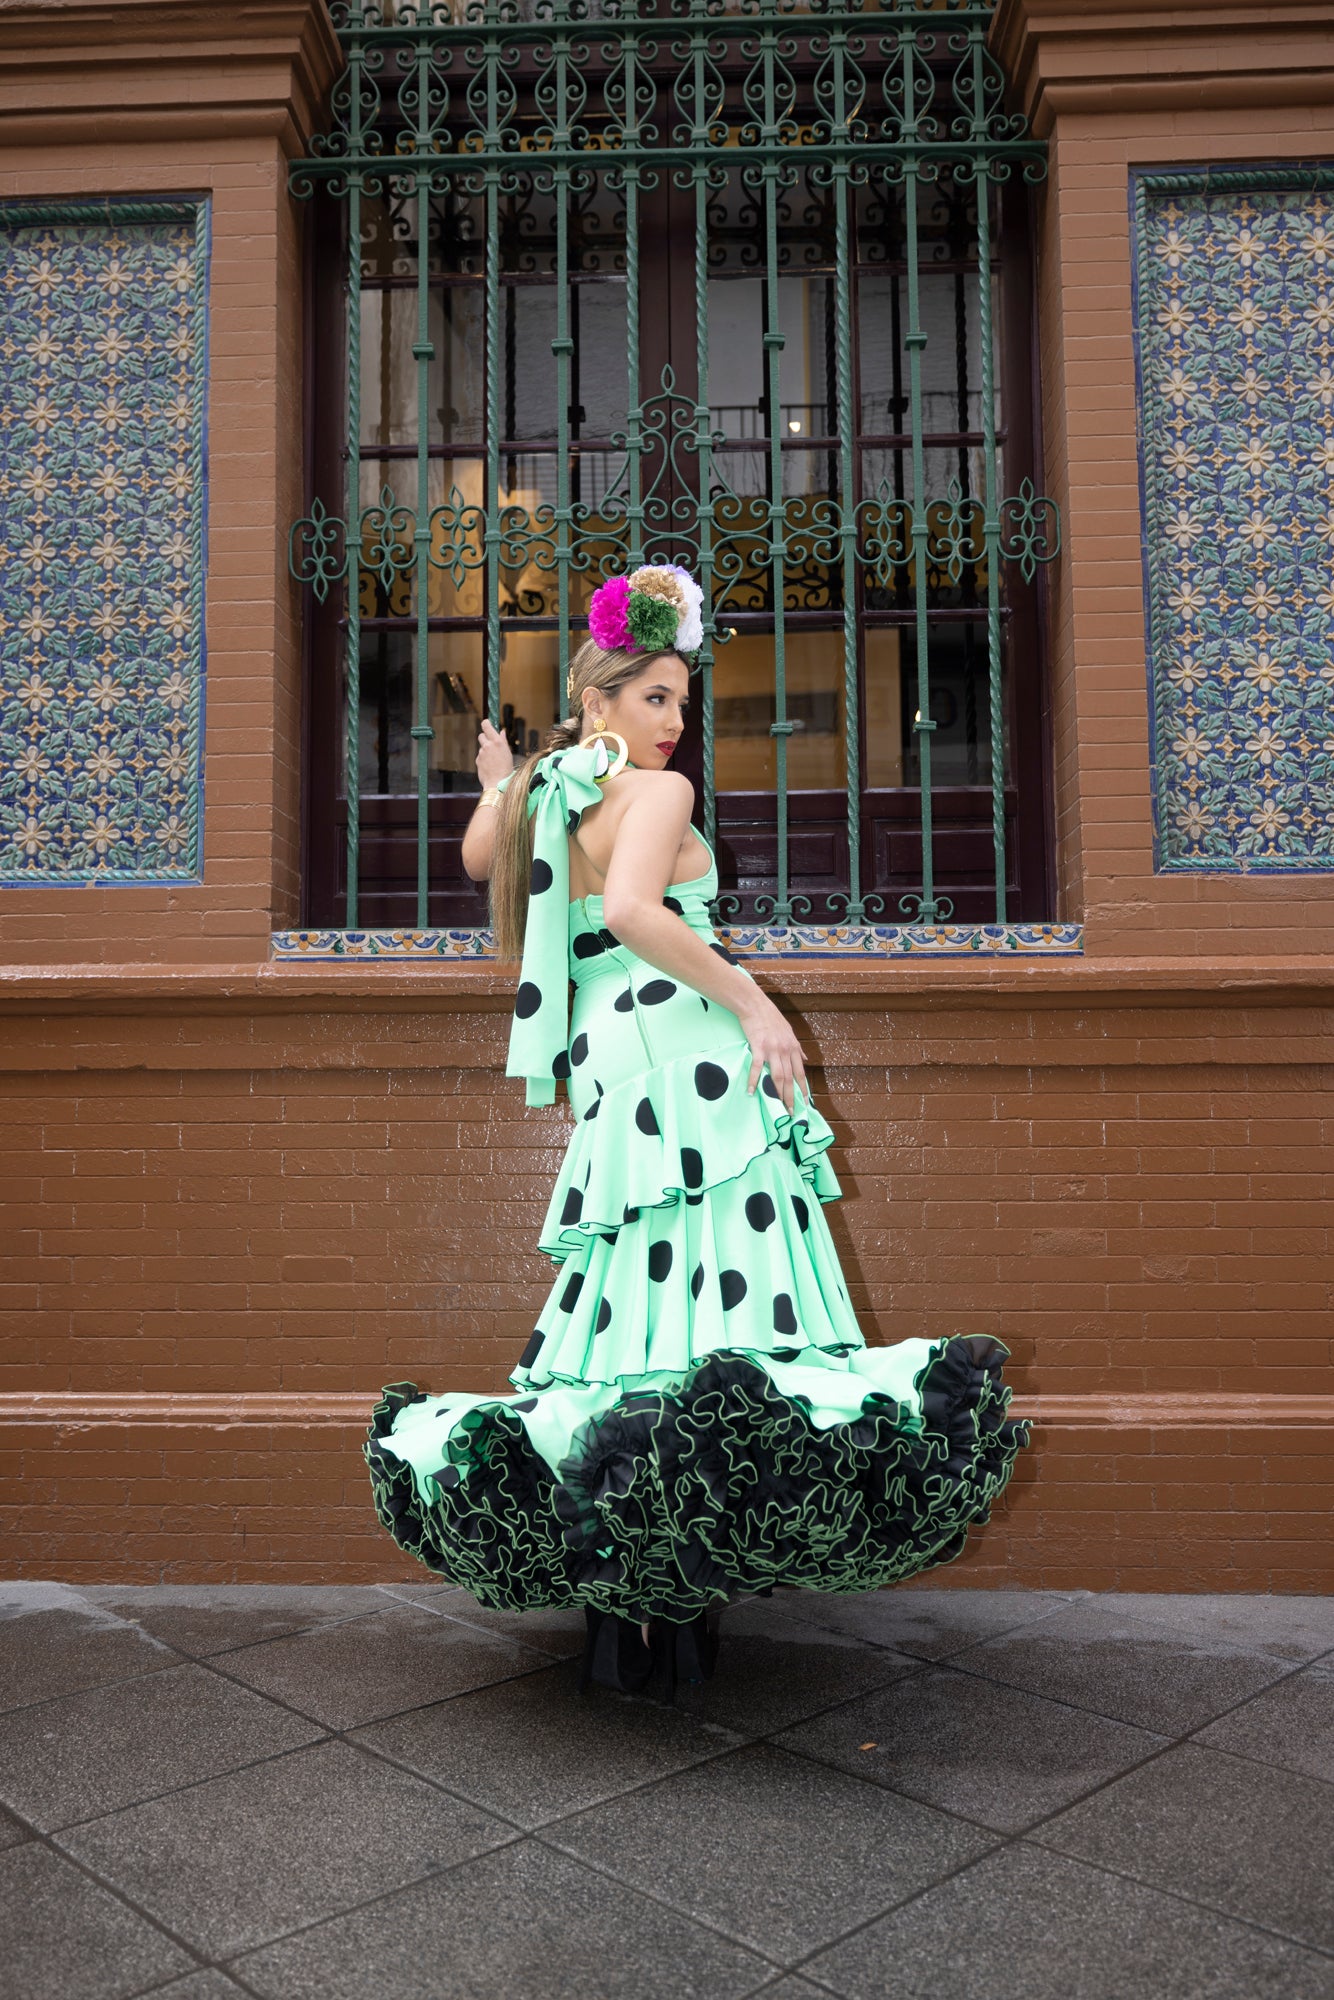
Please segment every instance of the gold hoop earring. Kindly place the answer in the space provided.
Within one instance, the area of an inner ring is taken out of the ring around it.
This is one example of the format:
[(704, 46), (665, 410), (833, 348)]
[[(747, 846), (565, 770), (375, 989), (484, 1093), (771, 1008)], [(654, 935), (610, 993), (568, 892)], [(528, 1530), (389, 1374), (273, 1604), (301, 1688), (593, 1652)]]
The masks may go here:
[(594, 738), (603, 741), (614, 740), (619, 746), (619, 751), (614, 761), (608, 770), (599, 776), (596, 782), (603, 783), (620, 772), (628, 761), (628, 747), (624, 739), (619, 733), (609, 730), (604, 717), (599, 716), (594, 720), (593, 731)]

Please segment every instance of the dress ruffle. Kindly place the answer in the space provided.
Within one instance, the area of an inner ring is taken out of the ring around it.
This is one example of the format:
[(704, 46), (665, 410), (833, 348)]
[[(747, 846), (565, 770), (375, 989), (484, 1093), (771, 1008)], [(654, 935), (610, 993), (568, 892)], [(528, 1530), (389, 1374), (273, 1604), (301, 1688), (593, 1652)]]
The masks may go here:
[[(568, 1457), (553, 1471), (525, 1427), (522, 1403), (473, 1409), (448, 1441), (439, 1469), (422, 1480), (385, 1440), (428, 1399), (411, 1382), (388, 1387), (376, 1409), (366, 1449), (379, 1519), (400, 1545), (487, 1605), (513, 1610), (580, 1603), (610, 1611), (685, 1621), (733, 1592), (759, 1592), (779, 1583), (829, 1591), (870, 1590), (950, 1560), (962, 1550), (969, 1525), (984, 1521), (1028, 1433), (1007, 1415), (1000, 1342), (961, 1337), (942, 1343), (915, 1343), (927, 1352), (917, 1383), (920, 1417), (846, 1369), (839, 1371), (855, 1405), (840, 1421), (818, 1423), (811, 1399), (748, 1353), (718, 1351), (678, 1374), (609, 1393), (575, 1433)], [(886, 1348), (857, 1357), (865, 1364), (898, 1351)]]
[(788, 1150), (811, 1196), (824, 1203), (837, 1199), (842, 1191), (826, 1156), (835, 1136), (827, 1121), (798, 1089), (794, 1114), (788, 1112), (767, 1069), (753, 1094), (747, 1088), (752, 1061), (750, 1046), (742, 1042), (676, 1058), (614, 1086), (596, 1099), (574, 1130), (539, 1233), (539, 1248), (558, 1260), (584, 1248), (590, 1237), (618, 1229), (639, 1211), (684, 1200), (693, 1204), (724, 1183), (738, 1179), (752, 1163), (777, 1146)]

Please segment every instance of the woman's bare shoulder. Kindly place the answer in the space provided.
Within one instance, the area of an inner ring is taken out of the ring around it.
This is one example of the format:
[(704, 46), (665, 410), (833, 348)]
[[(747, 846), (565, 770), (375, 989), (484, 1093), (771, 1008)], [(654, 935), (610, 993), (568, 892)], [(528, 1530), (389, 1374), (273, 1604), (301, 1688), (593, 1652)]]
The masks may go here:
[(668, 770), (654, 771), (635, 768), (624, 770), (604, 784), (604, 796), (630, 801), (632, 797), (660, 801), (667, 808), (684, 799), (693, 805), (695, 790), (693, 783), (683, 772)]

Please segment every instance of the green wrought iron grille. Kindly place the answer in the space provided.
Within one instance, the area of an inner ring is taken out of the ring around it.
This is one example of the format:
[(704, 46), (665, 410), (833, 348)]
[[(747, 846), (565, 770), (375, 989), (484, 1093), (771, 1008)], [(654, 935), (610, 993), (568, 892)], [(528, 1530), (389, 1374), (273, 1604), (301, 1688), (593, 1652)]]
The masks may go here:
[[(772, 886), (751, 899), (751, 918), (777, 928), (802, 920), (943, 922), (953, 913), (938, 883), (933, 802), (944, 661), (969, 782), (990, 788), (996, 922), (1007, 920), (1005, 572), (1027, 581), (1058, 551), (1057, 512), (1025, 478), (1007, 492), (997, 390), (997, 220), (1002, 186), (1042, 176), (1044, 150), (1003, 106), (1003, 80), (986, 44), (991, 4), (897, 0), (863, 8), (767, 0), (459, 0), (455, 7), (342, 3), (332, 9), (348, 64), (335, 92), (333, 129), (291, 173), (294, 194), (346, 203), (346, 433), (343, 492), (317, 492), (291, 534), (291, 568), (320, 604), (340, 604), (345, 669), (346, 925), (358, 926), (364, 795), (415, 792), (416, 922), (429, 924), (431, 779), (466, 788), (477, 701), (522, 749), (536, 734), (502, 697), (502, 666), (555, 714), (589, 595), (605, 574), (657, 559), (685, 562), (703, 583), (707, 634), (697, 670), (704, 833), (714, 842), (719, 785), (773, 794)], [(914, 786), (920, 802), (920, 881), (890, 909), (862, 847), (866, 785)], [(846, 881), (814, 901), (791, 866), (796, 794), (830, 784), (845, 797)]]

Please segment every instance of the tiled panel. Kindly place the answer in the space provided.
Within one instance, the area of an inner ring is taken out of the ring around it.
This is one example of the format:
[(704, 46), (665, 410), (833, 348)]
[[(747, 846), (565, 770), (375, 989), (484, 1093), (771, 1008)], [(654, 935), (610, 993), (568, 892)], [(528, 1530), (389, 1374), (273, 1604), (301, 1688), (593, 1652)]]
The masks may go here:
[(203, 201), (0, 207), (0, 886), (198, 881), (201, 872), (205, 558), (208, 215)]
[[(734, 956), (750, 959), (785, 958), (919, 958), (1066, 957), (1083, 953), (1083, 926), (1050, 923), (1003, 925), (873, 926), (716, 927), (716, 934)], [(369, 932), (324, 930), (278, 932), (272, 935), (271, 954), (275, 960), (383, 960), (400, 963), (428, 958), (487, 958), (495, 955), (491, 932), (485, 929)]]
[(1157, 857), (1159, 871), (1299, 873), (1334, 869), (1334, 168), (1249, 168), (1138, 174), (1131, 183), (1136, 240), (1136, 304)]

